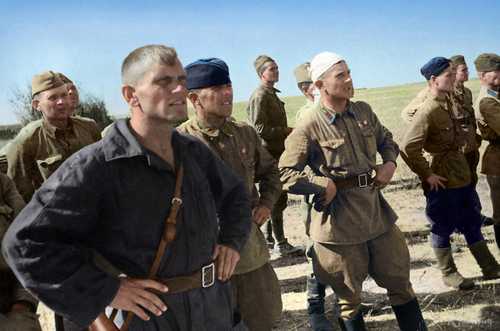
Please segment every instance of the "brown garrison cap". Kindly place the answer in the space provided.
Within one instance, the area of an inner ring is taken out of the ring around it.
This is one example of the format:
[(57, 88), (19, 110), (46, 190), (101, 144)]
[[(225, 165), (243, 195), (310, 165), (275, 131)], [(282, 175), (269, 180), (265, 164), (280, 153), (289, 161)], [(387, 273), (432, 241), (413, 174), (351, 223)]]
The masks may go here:
[(454, 65), (466, 65), (465, 59), (463, 55), (456, 55), (449, 58), (450, 62)]
[(51, 71), (47, 71), (34, 76), (33, 75), (32, 82), (32, 97), (41, 92), (62, 86), (64, 83), (57, 73)]
[(254, 64), (254, 66), (259, 76), (260, 77), (262, 73), (265, 69), (268, 62), (276, 62), (272, 58), (266, 55), (260, 55), (255, 59)]
[(310, 64), (311, 63), (307, 62), (298, 66), (294, 69), (294, 73), (297, 83), (299, 84), (301, 83), (312, 82), (310, 71)]
[(59, 78), (63, 81), (63, 83), (67, 84), (68, 83), (73, 84), (73, 81), (71, 80), (66, 76), (62, 73), (58, 73)]
[(475, 64), (476, 70), (479, 72), (486, 72), (500, 70), (500, 56), (494, 53), (483, 53), (478, 56), (474, 62)]

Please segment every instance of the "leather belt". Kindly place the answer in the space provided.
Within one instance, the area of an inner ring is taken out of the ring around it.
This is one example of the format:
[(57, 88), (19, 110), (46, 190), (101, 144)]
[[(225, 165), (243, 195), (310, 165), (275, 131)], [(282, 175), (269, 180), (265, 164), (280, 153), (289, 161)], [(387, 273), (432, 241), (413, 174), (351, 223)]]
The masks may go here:
[(344, 179), (333, 179), (334, 182), (337, 188), (337, 190), (343, 190), (357, 187), (362, 188), (370, 186), (374, 181), (371, 175), (371, 173), (364, 173), (356, 176), (352, 176)]
[(215, 264), (211, 263), (203, 267), (190, 275), (185, 276), (181, 276), (170, 278), (157, 278), (156, 280), (167, 286), (168, 290), (167, 294), (172, 294), (179, 293), (199, 288), (207, 288), (212, 286), (215, 282)]

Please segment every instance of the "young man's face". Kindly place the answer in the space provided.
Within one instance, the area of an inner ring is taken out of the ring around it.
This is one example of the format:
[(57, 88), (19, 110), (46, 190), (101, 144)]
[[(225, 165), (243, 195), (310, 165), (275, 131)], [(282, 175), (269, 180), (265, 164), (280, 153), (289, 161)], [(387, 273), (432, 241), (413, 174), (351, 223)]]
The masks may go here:
[(349, 68), (345, 61), (341, 61), (333, 66), (329, 71), (323, 79), (321, 79), (322, 85), (320, 88), (324, 95), (339, 99), (350, 99), (354, 94), (353, 84)]
[(66, 83), (67, 90), (68, 92), (69, 102), (69, 106), (73, 109), (77, 108), (79, 104), (79, 95), (78, 91), (76, 87), (73, 83)]
[(69, 105), (68, 93), (65, 84), (60, 86), (46, 91), (40, 92), (38, 96), (34, 99), (33, 103), (33, 107), (42, 113), (45, 119), (46, 119), (50, 122), (57, 121), (64, 121), (68, 119), (71, 115), (73, 110)]
[(213, 116), (224, 118), (230, 117), (232, 113), (233, 95), (233, 90), (231, 84), (223, 84), (225, 85), (214, 86), (206, 88), (201, 89), (198, 94), (198, 100), (199, 104), (196, 107), (197, 111), (200, 111), (204, 113), (204, 115)]
[(177, 60), (173, 66), (158, 64), (154, 65), (135, 86), (135, 96), (143, 114), (147, 117), (175, 124), (187, 119), (187, 110), (186, 99), (187, 95), (186, 82), (186, 74), (180, 62)]
[(456, 76), (455, 74), (455, 79), (457, 83), (462, 83), (468, 81), (469, 77), (469, 74), (467, 65), (462, 64), (458, 64), (460, 65), (455, 66)]
[(269, 62), (266, 67), (264, 71), (262, 72), (261, 79), (266, 82), (275, 83), (279, 81), (279, 70), (278, 65), (274, 62)]
[(440, 74), (437, 76), (433, 76), (431, 77), (432, 83), (436, 88), (438, 91), (445, 92), (449, 92), (453, 91), (453, 87), (455, 82), (455, 73), (452, 67), (453, 66), (450, 66)]

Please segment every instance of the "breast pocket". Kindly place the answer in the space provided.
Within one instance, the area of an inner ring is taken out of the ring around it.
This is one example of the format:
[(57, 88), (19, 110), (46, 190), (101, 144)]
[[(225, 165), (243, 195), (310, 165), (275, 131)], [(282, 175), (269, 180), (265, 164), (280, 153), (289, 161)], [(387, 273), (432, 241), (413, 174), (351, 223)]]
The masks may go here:
[(62, 164), (63, 160), (63, 158), (61, 154), (58, 154), (50, 156), (45, 159), (36, 160), (38, 168), (42, 177), (44, 181)]
[(374, 132), (372, 128), (368, 126), (366, 126), (361, 129), (361, 133), (363, 137), (365, 144), (367, 153), (370, 158), (374, 158), (376, 157), (377, 147), (376, 137)]
[(340, 168), (344, 167), (350, 163), (350, 157), (344, 138), (337, 139), (331, 139), (327, 141), (319, 142), (326, 161), (327, 165), (332, 168)]

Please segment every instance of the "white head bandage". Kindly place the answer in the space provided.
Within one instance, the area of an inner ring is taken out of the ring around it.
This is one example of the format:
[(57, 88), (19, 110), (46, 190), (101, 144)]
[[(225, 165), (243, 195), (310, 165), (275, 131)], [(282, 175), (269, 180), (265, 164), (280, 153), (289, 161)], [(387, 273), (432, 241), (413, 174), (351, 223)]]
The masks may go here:
[(334, 65), (342, 61), (345, 61), (343, 57), (337, 54), (330, 52), (323, 52), (316, 55), (311, 61), (310, 66), (311, 78), (313, 82), (317, 81), (320, 76), (322, 75)]

